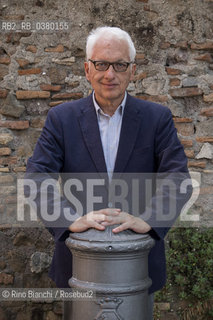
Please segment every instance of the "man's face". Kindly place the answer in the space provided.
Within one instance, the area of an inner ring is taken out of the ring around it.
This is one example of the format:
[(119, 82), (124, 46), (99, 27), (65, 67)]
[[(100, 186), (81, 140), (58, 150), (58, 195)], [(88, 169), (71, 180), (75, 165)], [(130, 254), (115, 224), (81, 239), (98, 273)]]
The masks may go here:
[[(87, 79), (91, 84), (95, 92), (95, 96), (98, 103), (101, 107), (102, 106), (112, 105), (117, 108), (122, 101), (124, 97), (125, 91), (129, 83), (133, 78), (135, 70), (135, 65), (129, 65), (125, 72), (117, 72), (114, 70), (112, 65), (110, 65), (109, 69), (105, 71), (100, 71), (96, 70), (94, 64), (91, 62), (85, 62), (85, 70)], [(96, 61), (119, 62), (130, 62), (128, 44), (123, 40), (112, 39), (110, 40), (102, 39), (97, 41), (97, 42), (93, 48), (93, 53), (91, 59)]]

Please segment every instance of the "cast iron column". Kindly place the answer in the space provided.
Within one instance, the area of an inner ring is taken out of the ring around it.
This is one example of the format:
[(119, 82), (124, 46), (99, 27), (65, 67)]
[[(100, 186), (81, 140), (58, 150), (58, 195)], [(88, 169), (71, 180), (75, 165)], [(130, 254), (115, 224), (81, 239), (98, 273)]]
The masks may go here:
[(154, 240), (147, 234), (138, 234), (130, 230), (125, 231), (117, 234), (112, 234), (112, 227), (108, 227), (103, 231), (99, 231), (94, 229), (90, 229), (85, 232), (70, 234), (66, 242), (73, 255), (73, 275), (69, 282), (70, 287), (80, 290), (93, 290), (96, 294), (96, 299), (84, 301), (78, 300), (72, 301), (72, 310), (69, 320), (148, 320), (147, 315), (147, 305), (148, 289), (151, 285), (151, 281), (148, 276), (148, 254), (151, 248), (154, 244)]

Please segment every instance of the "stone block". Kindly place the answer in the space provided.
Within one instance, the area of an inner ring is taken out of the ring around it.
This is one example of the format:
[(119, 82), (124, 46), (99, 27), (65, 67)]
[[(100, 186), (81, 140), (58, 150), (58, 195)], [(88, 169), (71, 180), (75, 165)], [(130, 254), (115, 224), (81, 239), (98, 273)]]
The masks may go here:
[(164, 42), (160, 44), (160, 49), (167, 49), (172, 45), (168, 42)]
[(31, 267), (31, 271), (34, 273), (40, 273), (47, 269), (50, 265), (52, 259), (49, 255), (44, 252), (40, 252), (36, 251), (38, 252), (33, 253), (31, 257), (30, 265)]
[(58, 59), (54, 59), (53, 57), (52, 62), (60, 65), (68, 65), (68, 66), (73, 64), (75, 61), (75, 57), (69, 57), (71, 58)]
[(202, 159), (204, 158), (209, 159), (213, 159), (213, 146), (209, 143), (204, 143), (204, 144), (201, 149), (199, 153), (197, 154), (195, 158), (198, 159)]
[(163, 103), (168, 101), (168, 97), (164, 95), (159, 95), (151, 96), (147, 95), (144, 95), (140, 96), (136, 96), (136, 98), (144, 100), (147, 100), (153, 102), (159, 103)]
[(168, 75), (179, 75), (183, 72), (181, 70), (169, 67), (166, 67), (166, 71)]
[(183, 136), (192, 136), (194, 133), (194, 124), (190, 123), (175, 123), (175, 126), (179, 134), (181, 134)]
[(190, 167), (201, 168), (201, 169), (206, 167), (206, 162), (204, 161), (188, 161), (188, 166)]
[(52, 97), (52, 99), (79, 99), (83, 97), (83, 93), (82, 92), (68, 93), (64, 92), (66, 93), (62, 93), (54, 94)]
[(0, 284), (8, 285), (9, 284), (13, 284), (14, 278), (15, 277), (11, 274), (9, 274), (2, 272), (0, 272)]
[(197, 78), (193, 77), (189, 77), (184, 79), (183, 78), (182, 83), (183, 87), (196, 87), (198, 85), (198, 81)]
[(187, 149), (186, 148), (185, 153), (188, 158), (194, 158), (195, 156), (194, 150), (191, 150)]
[(42, 70), (41, 68), (32, 68), (30, 69), (18, 70), (18, 74), (21, 75), (28, 75), (35, 74), (39, 74), (43, 71)]
[(45, 52), (60, 52), (58, 53), (62, 52), (60, 53), (64, 52), (64, 46), (61, 44), (59, 44), (59, 45), (55, 47), (51, 47), (45, 48)]
[(190, 87), (192, 88), (179, 88), (171, 89), (169, 90), (169, 94), (174, 98), (178, 98), (189, 97), (198, 96), (203, 94), (203, 92), (200, 88), (194, 87)]
[(9, 148), (0, 148), (0, 156), (6, 156), (11, 154), (11, 149)]
[(191, 45), (191, 49), (194, 50), (212, 50), (213, 48), (213, 41), (209, 40), (208, 41), (201, 43), (192, 43)]
[(31, 53), (36, 53), (37, 51), (37, 49), (35, 45), (29, 45), (26, 47), (26, 51), (33, 52)]
[(29, 122), (28, 120), (18, 121), (9, 121), (5, 120), (7, 121), (0, 121), (0, 127), (3, 127), (14, 130), (21, 130), (29, 128)]
[(16, 90), (16, 95), (17, 99), (45, 99), (50, 97), (50, 92), (48, 91), (38, 91), (22, 90), (18, 90), (17, 92)]
[(186, 118), (174, 117), (173, 119), (175, 123), (190, 123), (194, 121), (190, 118)]
[(30, 127), (37, 128), (43, 128), (45, 121), (46, 120), (40, 117), (35, 117), (37, 118), (32, 119), (30, 123)]
[(23, 68), (24, 67), (30, 64), (30, 61), (26, 59), (22, 58), (23, 59), (16, 59), (17, 63), (18, 61), (19, 66)]
[(193, 141), (191, 140), (185, 140), (182, 139), (180, 140), (182, 144), (185, 148), (193, 147)]
[(0, 113), (4, 115), (13, 117), (18, 118), (21, 116), (25, 109), (25, 107), (19, 104), (19, 103), (13, 94), (10, 93), (7, 97), (7, 98), (4, 103), (0, 110)]
[(213, 93), (212, 93), (208, 95), (204, 95), (203, 98), (204, 102), (213, 102)]
[(213, 59), (211, 54), (209, 53), (205, 53), (207, 54), (200, 55), (194, 58), (196, 60), (204, 61), (207, 62), (212, 63)]
[(8, 93), (8, 90), (4, 89), (0, 89), (0, 98), (6, 98)]
[(3, 64), (0, 64), (0, 81), (4, 79), (4, 78), (9, 72), (8, 66)]
[(170, 85), (171, 87), (176, 86), (180, 86), (181, 82), (180, 79), (176, 78), (172, 78), (171, 80), (170, 78)]
[(56, 106), (63, 103), (65, 101), (61, 100), (58, 100), (60, 101), (54, 101), (49, 103), (49, 106), (52, 107)]
[(148, 73), (146, 72), (142, 72), (134, 76), (134, 81), (141, 80), (145, 79), (146, 77), (147, 79)]
[(204, 136), (200, 137), (197, 137), (196, 140), (198, 142), (205, 143), (206, 142), (213, 143), (213, 136)]
[(210, 108), (202, 108), (200, 114), (200, 115), (208, 117), (212, 117), (213, 115), (213, 107), (208, 107)]
[(2, 145), (6, 145), (12, 141), (13, 140), (13, 136), (11, 134), (7, 133), (0, 133), (0, 144)]
[(57, 85), (45, 84), (41, 84), (40, 86), (41, 90), (48, 91), (60, 91), (61, 89), (61, 85)]
[(50, 67), (48, 70), (47, 74), (49, 77), (52, 84), (63, 84), (65, 83), (65, 79), (67, 75), (67, 73), (65, 69), (64, 68), (54, 67)]
[(181, 41), (177, 42), (174, 46), (177, 48), (186, 49), (188, 48), (188, 42), (186, 41)]
[(0, 57), (0, 64), (4, 64), (9, 65), (11, 61), (10, 57), (6, 56), (2, 56), (4, 57)]

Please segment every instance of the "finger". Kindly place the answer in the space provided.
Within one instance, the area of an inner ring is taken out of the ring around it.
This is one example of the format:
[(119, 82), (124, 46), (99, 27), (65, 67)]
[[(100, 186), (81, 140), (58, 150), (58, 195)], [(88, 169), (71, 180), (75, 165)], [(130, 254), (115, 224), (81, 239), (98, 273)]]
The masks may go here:
[(113, 208), (104, 208), (106, 209), (102, 209), (98, 212), (100, 212), (100, 214), (111, 215), (119, 215), (121, 211), (121, 209)]
[(112, 230), (113, 233), (118, 233), (125, 230), (129, 228), (129, 224), (130, 223), (126, 222), (117, 227), (113, 229)]

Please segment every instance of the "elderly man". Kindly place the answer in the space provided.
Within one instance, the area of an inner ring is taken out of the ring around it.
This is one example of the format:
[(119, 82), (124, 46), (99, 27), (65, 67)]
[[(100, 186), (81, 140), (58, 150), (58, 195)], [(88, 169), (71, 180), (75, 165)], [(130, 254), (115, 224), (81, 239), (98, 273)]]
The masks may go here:
[[(129, 82), (133, 79), (136, 67), (134, 63), (136, 51), (129, 34), (119, 28), (111, 27), (101, 27), (92, 31), (87, 40), (85, 70), (87, 80), (92, 84), (93, 92), (89, 97), (57, 106), (49, 111), (44, 128), (36, 146), (33, 156), (28, 160), (27, 172), (84, 172), (107, 172), (110, 180), (115, 172), (133, 173), (164, 172), (187, 172), (187, 162), (182, 146), (179, 141), (174, 127), (171, 113), (168, 108), (132, 97), (126, 92)], [(116, 224), (112, 232), (118, 233), (129, 228), (138, 233), (148, 233), (157, 241), (149, 254), (149, 275), (152, 280), (152, 285), (149, 291), (150, 319), (152, 319), (153, 299), (153, 292), (162, 288), (166, 279), (165, 265), (164, 238), (170, 226), (156, 227), (152, 219), (147, 222), (143, 220), (143, 214), (139, 217), (130, 212), (125, 212), (118, 208), (103, 207), (99, 210), (92, 211), (78, 218), (68, 222), (60, 228), (56, 226), (49, 229), (55, 240), (55, 250), (50, 272), (50, 276), (56, 283), (58, 287), (68, 287), (68, 280), (71, 276), (72, 264), (71, 254), (65, 245), (65, 240), (70, 232), (81, 232), (93, 227), (103, 231), (106, 226)], [(152, 216), (158, 215), (153, 205)]]

